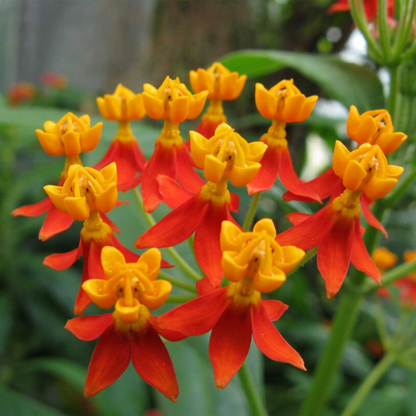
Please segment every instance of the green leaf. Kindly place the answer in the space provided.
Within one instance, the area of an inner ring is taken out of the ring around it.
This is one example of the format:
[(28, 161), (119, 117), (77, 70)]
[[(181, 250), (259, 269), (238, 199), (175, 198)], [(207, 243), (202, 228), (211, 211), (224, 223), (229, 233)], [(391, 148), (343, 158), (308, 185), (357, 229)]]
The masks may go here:
[(297, 71), (320, 86), (330, 97), (343, 103), (347, 108), (352, 104), (358, 107), (359, 111), (364, 111), (379, 108), (383, 108), (385, 104), (382, 85), (376, 73), (368, 65), (360, 65), (344, 61), (340, 57), (332, 55), (322, 55), (282, 51), (252, 50), (246, 50), (227, 55), (221, 60), (224, 65), (231, 70), (246, 74), (250, 77), (257, 77), (275, 72), (280, 69), (289, 67)]
[(8, 340), (8, 338), (12, 328), (14, 315), (13, 304), (7, 293), (0, 295), (0, 354), (1, 356)]
[[(211, 364), (208, 358), (208, 343), (209, 335), (189, 339), (176, 343), (168, 343), (168, 349), (174, 363), (180, 389), (180, 394), (176, 403), (171, 402), (158, 393), (156, 399), (162, 413), (171, 416), (181, 416), (185, 415), (204, 416), (235, 414), (242, 416), (249, 416), (249, 412), (247, 403), (237, 374), (232, 380), (225, 390), (216, 389), (214, 383)], [(262, 359), (261, 355), (253, 343), (246, 361), (249, 367), (256, 388), (262, 389), (261, 371), (262, 367)]]
[(59, 411), (41, 403), (21, 393), (15, 391), (4, 386), (0, 386), (0, 414), (5, 415), (28, 416), (64, 416)]

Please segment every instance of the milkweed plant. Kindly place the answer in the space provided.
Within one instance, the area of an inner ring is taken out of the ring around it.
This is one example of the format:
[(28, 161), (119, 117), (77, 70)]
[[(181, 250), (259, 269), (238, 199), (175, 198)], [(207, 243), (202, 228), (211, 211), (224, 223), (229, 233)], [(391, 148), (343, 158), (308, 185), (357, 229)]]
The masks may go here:
[[(139, 378), (175, 403), (182, 392), (175, 373), (175, 359), (169, 351), (187, 339), (207, 334), (208, 346), (204, 351), (212, 369), (212, 385), (224, 391), (235, 377), (253, 415), (268, 415), (263, 393), (246, 362), (249, 350), (257, 349), (268, 359), (310, 374), (306, 396), (300, 410), (300, 415), (323, 415), (346, 345), (351, 337), (361, 309), (373, 302), (384, 354), (344, 405), (343, 415), (354, 415), (375, 385), (393, 364), (414, 363), (416, 319), (413, 309), (416, 304), (416, 246), (408, 248), (400, 265), (396, 254), (380, 245), (380, 236), (389, 237), (387, 219), (411, 188), (416, 177), (415, 145), (416, 133), (416, 78), (414, 74), (416, 54), (415, 0), (338, 0), (328, 12), (350, 11), (355, 24), (368, 42), (368, 60), (389, 73), (388, 91), (382, 99), (366, 98), (368, 83), (380, 84), (374, 69), (341, 61), (338, 57), (298, 55), (303, 74), (308, 78), (308, 62), (317, 68), (309, 77), (350, 108), (343, 133), (347, 140), (332, 142), (331, 166), (311, 180), (302, 180), (293, 160), (296, 150), (291, 143), (291, 126), (312, 120), (320, 100), (317, 95), (306, 96), (292, 79), (276, 79), (268, 84), (256, 83), (252, 94), (264, 131), (254, 140), (243, 137), (237, 119), (228, 120), (222, 102), (238, 100), (247, 81), (289, 62), (288, 54), (271, 51), (241, 51), (229, 55), (205, 69), (200, 68), (189, 71), (189, 88), (178, 78), (167, 77), (158, 85), (145, 84), (139, 94), (122, 85), (95, 100), (103, 120), (95, 123), (88, 114), (65, 113), (60, 119), (46, 120), (34, 133), (47, 156), (65, 160), (55, 183), (44, 183), (44, 200), (14, 208), (13, 216), (35, 217), (44, 215), (38, 238), (44, 242), (80, 224), (80, 236), (68, 252), (50, 253), (43, 259), (43, 267), (59, 272), (71, 268), (82, 257), (77, 293), (66, 293), (73, 305), (73, 314), (61, 326), (80, 341), (95, 344), (83, 387), (85, 397), (97, 396), (120, 378), (131, 362)], [(301, 335), (283, 330), (288, 307), (279, 298), (280, 287), (288, 280), (309, 278), (300, 272), (307, 261), (323, 281), (314, 289), (324, 293), (335, 310), (324, 347), (315, 366), (294, 347)], [(262, 208), (261, 195), (267, 195), (277, 185), (285, 190), (277, 206), (286, 206), (287, 229), (279, 229), (273, 219), (277, 215)], [(111, 212), (127, 208), (136, 213), (127, 219), (136, 242), (125, 241)], [(382, 305), (395, 299), (400, 305), (400, 324), (392, 331), (384, 323)], [(141, 142), (140, 128), (148, 117), (161, 127), (150, 148)], [(102, 159), (95, 153), (101, 136), (111, 124), (118, 129)], [(186, 120), (197, 120), (197, 129), (186, 131)], [(198, 373), (190, 367), (188, 377), (198, 384)], [(319, 68), (330, 73), (323, 81)], [(143, 232), (136, 231), (142, 223), (148, 224)], [(250, 205), (239, 202), (250, 198)]]

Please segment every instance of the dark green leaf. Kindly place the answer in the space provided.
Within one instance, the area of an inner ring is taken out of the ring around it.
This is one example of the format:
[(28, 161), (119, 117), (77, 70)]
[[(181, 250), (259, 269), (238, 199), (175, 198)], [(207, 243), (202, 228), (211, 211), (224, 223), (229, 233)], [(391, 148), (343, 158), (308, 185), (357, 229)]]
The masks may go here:
[(375, 71), (366, 65), (360, 65), (344, 61), (337, 56), (322, 55), (281, 51), (253, 50), (246, 50), (227, 55), (222, 59), (222, 63), (231, 70), (246, 74), (250, 77), (256, 77), (272, 73), (280, 69), (289, 67), (297, 71), (320, 86), (330, 97), (339, 101), (347, 107), (353, 104), (361, 111), (385, 107), (382, 85)]

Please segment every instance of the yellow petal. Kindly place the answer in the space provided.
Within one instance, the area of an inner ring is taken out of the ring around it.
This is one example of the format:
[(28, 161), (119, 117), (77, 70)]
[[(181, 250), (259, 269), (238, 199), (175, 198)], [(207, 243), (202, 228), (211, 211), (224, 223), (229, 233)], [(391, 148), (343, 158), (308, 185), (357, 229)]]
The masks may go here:
[(87, 152), (95, 149), (99, 143), (103, 126), (103, 122), (98, 122), (95, 126), (88, 130), (83, 134), (82, 134), (80, 139), (81, 147), (81, 151), (83, 152)]
[(48, 185), (43, 187), (45, 188), (44, 189), (50, 198), (52, 202), (57, 209), (62, 212), (67, 213), (66, 208), (64, 203), (64, 199), (68, 196), (67, 195), (63, 190), (64, 189), (60, 186)]
[(222, 256), (221, 265), (224, 275), (226, 279), (232, 282), (238, 282), (242, 280), (246, 275), (248, 266), (247, 264), (243, 265), (238, 264), (235, 260), (234, 255), (237, 253), (233, 252), (225, 251)]
[(362, 165), (355, 160), (350, 160), (348, 163), (343, 176), (343, 185), (348, 189), (352, 191), (357, 191), (362, 185), (364, 178), (367, 176), (367, 172)]
[(277, 262), (276, 266), (280, 269), (285, 273), (288, 273), (296, 267), (303, 258), (305, 256), (305, 252), (299, 248), (295, 246), (282, 246), (283, 256), (283, 262)]
[(76, 220), (80, 221), (84, 221), (89, 218), (90, 214), (90, 208), (87, 202), (85, 197), (67, 197), (64, 199), (64, 203), (66, 211), (70, 216)]
[(103, 309), (108, 309), (114, 306), (118, 299), (114, 291), (105, 291), (105, 286), (107, 282), (101, 279), (91, 279), (86, 281), (82, 284), (82, 288), (87, 294), (93, 303), (99, 307)]
[(255, 93), (255, 100), (256, 106), (261, 115), (264, 117), (272, 119), (276, 113), (277, 109), (277, 97), (272, 95), (262, 84), (256, 82)]
[(151, 248), (142, 254), (139, 259), (137, 263), (144, 263), (148, 266), (147, 277), (151, 280), (155, 280), (159, 272), (162, 258), (160, 250), (156, 248)]
[(95, 203), (97, 207), (100, 212), (106, 213), (112, 210), (115, 206), (117, 202), (118, 194), (117, 187), (117, 183), (113, 181), (103, 192), (96, 195)]
[(199, 116), (203, 109), (208, 95), (208, 91), (203, 91), (198, 94), (195, 94), (190, 102), (187, 118), (191, 120), (194, 119)]
[(264, 229), (270, 237), (275, 238), (276, 236), (276, 229), (274, 223), (271, 219), (267, 218), (263, 218), (265, 219), (260, 220), (254, 225), (253, 230), (254, 233), (261, 233)]
[(169, 103), (169, 118), (172, 122), (176, 122), (178, 123), (183, 122), (187, 118), (189, 107), (190, 101), (189, 97), (184, 96), (180, 96), (182, 97), (177, 98), (170, 102)]
[(153, 282), (154, 290), (153, 294), (147, 294), (145, 291), (140, 297), (140, 301), (148, 308), (152, 310), (158, 308), (164, 304), (172, 290), (172, 285), (170, 282), (163, 280), (158, 280)]
[(137, 299), (133, 299), (133, 305), (131, 306), (126, 304), (125, 298), (119, 298), (116, 304), (116, 310), (121, 321), (126, 322), (133, 323), (138, 321), (140, 314), (140, 304)]
[(256, 290), (262, 293), (269, 293), (275, 290), (283, 284), (286, 280), (286, 276), (284, 272), (280, 269), (273, 267), (273, 274), (263, 274), (261, 270), (254, 276), (253, 281), (253, 285)]
[(163, 100), (157, 98), (145, 92), (142, 95), (143, 99), (143, 103), (147, 114), (148, 114), (148, 116), (154, 119), (160, 119), (164, 118), (165, 110)]
[(101, 262), (107, 279), (110, 279), (119, 273), (120, 267), (125, 265), (126, 263), (124, 256), (119, 250), (114, 247), (109, 246), (105, 246), (102, 250), (101, 255)]
[(52, 156), (56, 156), (60, 155), (65, 154), (65, 149), (63, 144), (61, 140), (54, 134), (46, 133), (41, 130), (37, 129), (36, 132), (40, 143), (44, 151), (48, 154)]
[(257, 174), (261, 167), (261, 164), (256, 162), (246, 161), (246, 167), (240, 167), (236, 165), (233, 168), (230, 172), (229, 177), (230, 180), (233, 185), (238, 187), (247, 185)]
[(205, 156), (204, 171), (204, 176), (207, 180), (215, 183), (219, 183), (223, 177), (227, 165), (226, 162), (222, 162), (212, 154), (210, 154)]
[(80, 134), (77, 132), (71, 131), (67, 131), (69, 132), (64, 133), (61, 138), (65, 149), (65, 154), (70, 157), (79, 155), (81, 153)]

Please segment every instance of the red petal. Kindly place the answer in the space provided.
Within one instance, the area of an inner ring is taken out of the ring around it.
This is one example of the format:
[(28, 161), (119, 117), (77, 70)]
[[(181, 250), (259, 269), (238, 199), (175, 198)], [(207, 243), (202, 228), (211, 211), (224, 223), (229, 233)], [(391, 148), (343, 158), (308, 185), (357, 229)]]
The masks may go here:
[(286, 219), (293, 225), (297, 225), (302, 222), (311, 217), (313, 215), (297, 212), (293, 212), (291, 213), (286, 215)]
[(93, 396), (116, 381), (125, 370), (129, 364), (131, 355), (130, 348), (130, 343), (129, 339), (116, 331), (114, 324), (111, 324), (106, 330), (98, 342), (91, 359), (84, 389), (84, 395), (87, 397)]
[[(118, 233), (119, 234), (120, 232), (117, 226), (110, 220), (106, 214), (102, 213), (100, 213), (100, 215), (103, 221), (108, 225), (109, 225), (112, 230), (113, 231)], [(118, 201), (121, 202), (131, 202), (129, 201)]]
[(209, 350), (209, 356), (213, 367), (215, 384), (217, 388), (225, 388), (244, 362), (250, 347), (252, 332), (252, 328), (250, 316), (250, 308), (242, 308), (230, 303), (215, 326), (210, 337)]
[(138, 179), (137, 174), (144, 171), (146, 160), (136, 140), (132, 140), (127, 142), (124, 142), (116, 138), (111, 144), (107, 152), (101, 161), (95, 165), (95, 169), (100, 169), (106, 166), (111, 162), (115, 162), (117, 165), (118, 189), (124, 192), (133, 188), (138, 185)]
[(307, 250), (320, 244), (322, 238), (331, 226), (334, 220), (333, 219), (332, 211), (330, 205), (327, 205), (309, 218), (286, 231), (276, 236), (276, 240), (281, 246), (294, 245), (304, 250)]
[(41, 201), (37, 203), (20, 207), (12, 211), (12, 215), (14, 216), (18, 216), (35, 217), (41, 215), (49, 210), (53, 205), (53, 204), (49, 197), (47, 197)]
[(302, 197), (311, 198), (311, 200), (321, 202), (320, 196), (312, 190), (308, 183), (301, 181), (294, 170), (290, 154), (288, 148), (280, 154), (279, 171), (279, 176), (280, 180), (285, 187), (294, 194)]
[(381, 284), (381, 277), (380, 272), (371, 258), (366, 248), (362, 238), (361, 228), (359, 218), (357, 218), (355, 222), (355, 228), (354, 239), (352, 247), (351, 260), (352, 264), (359, 270), (371, 277), (378, 283)]
[(262, 304), (266, 311), (269, 320), (271, 321), (275, 321), (279, 319), (288, 308), (288, 305), (276, 300), (262, 300), (261, 304)]
[(69, 214), (64, 213), (60, 211), (54, 206), (52, 206), (49, 211), (41, 228), (39, 234), (39, 239), (46, 242), (49, 238), (66, 230), (71, 226), (74, 220)]
[(72, 266), (75, 262), (83, 253), (83, 247), (81, 239), (78, 248), (65, 253), (59, 253), (53, 254), (48, 256), (44, 258), (43, 264), (55, 270), (63, 270), (67, 269)]
[(135, 368), (139, 375), (148, 383), (157, 389), (169, 399), (175, 402), (179, 392), (178, 386), (174, 369), (168, 351), (155, 330), (150, 323), (143, 332), (132, 334), (131, 345), (132, 361)]
[(214, 289), (218, 287), (219, 285), (215, 287), (212, 284), (208, 277), (203, 277), (203, 278), (197, 281), (196, 283), (196, 287), (198, 295), (198, 296), (202, 296), (210, 293), (214, 291)]
[(194, 196), (194, 194), (186, 190), (173, 179), (167, 176), (159, 175), (157, 179), (159, 186), (159, 190), (166, 205), (168, 205), (171, 209), (175, 209)]
[(111, 313), (107, 314), (94, 316), (89, 316), (74, 318), (67, 321), (65, 328), (73, 334), (79, 339), (85, 341), (89, 341), (94, 340), (103, 334), (103, 333), (113, 321), (112, 314)]
[(90, 298), (87, 294), (82, 288), (82, 284), (86, 281), (93, 278), (96, 279), (106, 279), (103, 268), (101, 262), (101, 253), (103, 246), (98, 244), (92, 239), (89, 244), (82, 242), (83, 246), (84, 258), (83, 268), (82, 279), (79, 291), (77, 295), (74, 307), (74, 315), (81, 315), (85, 310), (91, 302)]
[(177, 331), (187, 336), (201, 335), (208, 332), (215, 326), (227, 304), (227, 300), (225, 296), (226, 288), (219, 288), (211, 293), (197, 298), (183, 304), (163, 314), (155, 319), (157, 327), (163, 329)]
[(346, 217), (338, 216), (330, 229), (323, 238), (318, 248), (317, 257), (318, 268), (324, 279), (328, 298), (334, 296), (339, 290), (348, 271), (350, 262), (354, 236), (354, 227), (355, 221)]
[(223, 221), (228, 219), (228, 206), (224, 204), (221, 206), (213, 203), (209, 203), (208, 208), (197, 229), (194, 240), (194, 247), (196, 259), (199, 265), (208, 278), (210, 279), (214, 287), (220, 284), (223, 278), (223, 274), (221, 265), (222, 253), (220, 245), (220, 239), (221, 225)]
[[(339, 187), (342, 186), (342, 179), (335, 175), (332, 166), (319, 176), (311, 181), (305, 183), (305, 186), (312, 192), (319, 196), (321, 200), (325, 199), (331, 195), (335, 192), (336, 193)], [(289, 191), (283, 195), (283, 201), (288, 201), (295, 200), (307, 202), (314, 202), (314, 199), (298, 195)], [(342, 191), (337, 195), (334, 196), (338, 196)]]
[(218, 125), (222, 123), (227, 121), (225, 116), (224, 115), (224, 119), (218, 118), (218, 122), (214, 122), (209, 118), (203, 118), (198, 126), (196, 131), (201, 134), (206, 138), (208, 139), (214, 136), (216, 128), (218, 127)]
[(268, 357), (273, 360), (291, 364), (303, 370), (306, 370), (303, 360), (299, 354), (292, 348), (272, 324), (262, 301), (258, 307), (251, 310), (252, 314), (251, 316), (252, 322), (254, 340), (259, 349)]
[(205, 183), (203, 179), (195, 172), (194, 167), (194, 163), (192, 159), (188, 149), (184, 145), (176, 148), (177, 164), (177, 179), (180, 184), (187, 190), (193, 193), (197, 193)]
[(187, 239), (198, 227), (203, 217), (208, 206), (208, 202), (201, 199), (197, 194), (179, 207), (172, 211), (156, 224), (138, 238), (135, 244), (135, 248), (160, 247), (168, 247), (173, 246)]
[(162, 201), (162, 197), (159, 191), (159, 186), (157, 180), (157, 175), (163, 175), (168, 176), (176, 180), (177, 172), (177, 164), (175, 148), (174, 146), (170, 147), (165, 147), (160, 143), (156, 143), (155, 149), (153, 154), (149, 160), (141, 176), (142, 188), (141, 187), (145, 211), (148, 212), (153, 212)]
[[(115, 235), (113, 235), (112, 238), (112, 243), (111, 245), (121, 252), (122, 252), (123, 256), (124, 256), (127, 263), (136, 263), (140, 256), (136, 253), (135, 253), (128, 249), (119, 241)], [(168, 264), (168, 266), (163, 266), (166, 267), (172, 267), (172, 266)]]
[(386, 238), (388, 238), (388, 235), (385, 229), (381, 223), (375, 218), (370, 209), (370, 205), (372, 205), (375, 203), (363, 193), (362, 192), (360, 199), (363, 214), (368, 223), (375, 228), (381, 231)]
[(238, 212), (239, 208), (239, 195), (235, 193), (230, 193), (231, 201), (229, 208), (230, 211), (233, 212)]
[(261, 163), (261, 167), (258, 173), (255, 177), (247, 186), (247, 189), (250, 196), (261, 191), (267, 190), (271, 188), (276, 181), (278, 173), (280, 161), (280, 156), (281, 150), (278, 148), (269, 146), (263, 156), (260, 162)]

